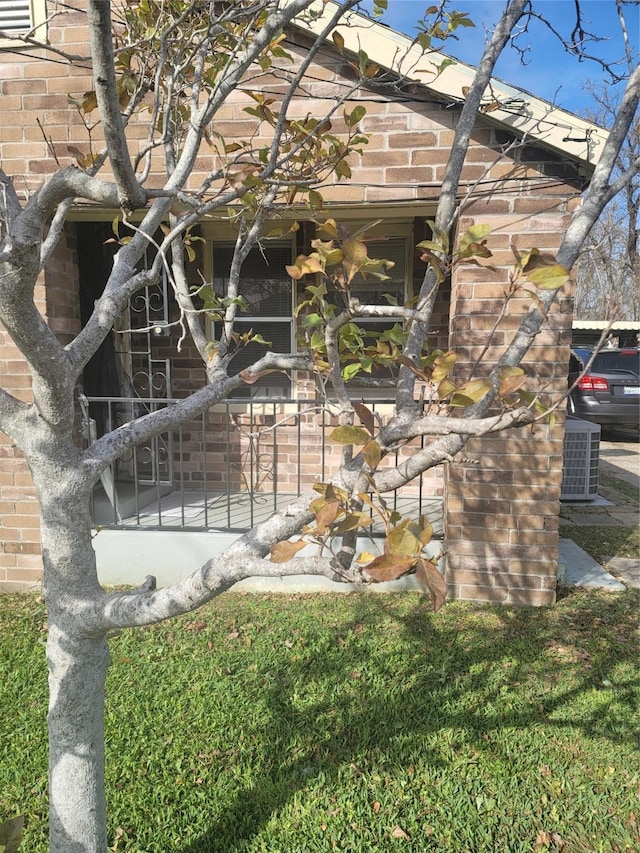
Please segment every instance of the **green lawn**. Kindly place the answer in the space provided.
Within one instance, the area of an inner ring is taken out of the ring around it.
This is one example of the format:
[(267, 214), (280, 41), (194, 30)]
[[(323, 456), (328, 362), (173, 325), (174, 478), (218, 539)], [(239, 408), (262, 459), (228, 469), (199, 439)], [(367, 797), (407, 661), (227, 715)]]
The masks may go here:
[(640, 529), (636, 528), (596, 525), (583, 526), (571, 525), (562, 525), (560, 529), (560, 536), (571, 539), (598, 562), (603, 563), (610, 557), (640, 558)]
[[(640, 850), (640, 758), (637, 747), (638, 670), (637, 599), (632, 593), (571, 592), (552, 608), (539, 609), (451, 604), (435, 615), (418, 595), (244, 596), (227, 594), (195, 615), (149, 629), (126, 633), (113, 640), (107, 711), (109, 841), (113, 851), (203, 853), (301, 853), (305, 851), (444, 851), (466, 853), (554, 850), (588, 853)], [(45, 853), (46, 818), (44, 610), (36, 598), (0, 597), (0, 819), (25, 811), (30, 818), (24, 844), (25, 853)]]

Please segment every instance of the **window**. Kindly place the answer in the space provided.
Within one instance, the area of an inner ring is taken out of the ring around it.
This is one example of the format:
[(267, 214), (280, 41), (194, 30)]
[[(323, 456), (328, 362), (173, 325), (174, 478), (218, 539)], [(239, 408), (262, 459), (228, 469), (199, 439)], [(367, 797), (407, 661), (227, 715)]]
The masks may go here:
[[(253, 363), (268, 351), (291, 353), (294, 348), (293, 313), (293, 294), (292, 281), (286, 273), (285, 266), (292, 263), (292, 244), (286, 243), (266, 243), (261, 250), (258, 246), (252, 250), (243, 264), (241, 276), (241, 293), (248, 304), (245, 312), (238, 312), (233, 330), (240, 334), (253, 330), (253, 335), (260, 335), (269, 345), (254, 342), (240, 348), (230, 364), (230, 374), (235, 375)], [(283, 373), (273, 373), (258, 380), (255, 384), (243, 386), (234, 396), (287, 398), (291, 396), (291, 379)], [(233, 256), (233, 244), (215, 243), (213, 251), (214, 288), (219, 296), (227, 295), (228, 276)], [(220, 329), (214, 326), (214, 337), (220, 336)]]
[[(351, 294), (363, 304), (382, 305), (404, 304), (408, 296), (407, 273), (410, 266), (407, 255), (408, 239), (402, 236), (379, 239), (366, 239), (369, 258), (394, 261), (394, 266), (386, 270), (387, 280), (381, 281), (369, 275), (365, 281), (361, 276), (357, 276), (352, 283)], [(375, 345), (385, 331), (391, 330), (395, 325), (402, 325), (402, 319), (355, 317), (353, 323), (362, 330), (365, 346)], [(393, 380), (397, 374), (397, 366), (374, 368), (371, 373), (362, 371), (349, 381), (349, 387), (360, 387), (365, 391), (368, 380)], [(389, 397), (392, 389), (380, 388), (369, 388), (365, 396)], [(342, 307), (340, 294), (335, 294), (328, 297), (338, 308)]]
[[(240, 293), (248, 302), (245, 312), (238, 312), (233, 329), (240, 334), (252, 330), (254, 335), (260, 335), (269, 345), (253, 343), (239, 349), (230, 364), (229, 373), (234, 375), (251, 365), (268, 350), (285, 353), (294, 352), (297, 327), (293, 314), (294, 307), (301, 298), (306, 286), (312, 282), (311, 276), (295, 284), (286, 273), (285, 266), (292, 263), (298, 253), (305, 252), (302, 239), (305, 232), (302, 228), (292, 240), (266, 241), (261, 248), (253, 249), (242, 267)], [(366, 280), (359, 275), (352, 284), (352, 294), (364, 304), (384, 305), (405, 303), (411, 292), (413, 229), (413, 221), (386, 220), (364, 234), (370, 258), (384, 258), (394, 262), (394, 266), (385, 273), (390, 277), (383, 282), (370, 275)], [(230, 231), (221, 240), (212, 235), (211, 268), (207, 274), (219, 296), (227, 295), (228, 276), (233, 256), (234, 242)], [(295, 395), (295, 387), (290, 377), (282, 373), (273, 373), (258, 380), (255, 384), (242, 386), (233, 396), (240, 397), (271, 397), (284, 400)], [(398, 367), (377, 368), (373, 373), (362, 372), (349, 382), (365, 397), (387, 399), (391, 394), (391, 388), (370, 387), (369, 379), (395, 379)], [(401, 323), (401, 319), (382, 318), (354, 318), (354, 324), (364, 331), (365, 345), (374, 345), (384, 332)], [(340, 294), (336, 293), (327, 296), (339, 309), (342, 304)], [(212, 339), (219, 339), (222, 330), (216, 323), (211, 333)], [(358, 223), (347, 223), (352, 234), (359, 228)], [(310, 228), (306, 233), (308, 238), (314, 236)]]
[[(46, 0), (0, 0), (0, 30), (4, 31), (9, 36), (18, 36), (22, 33), (27, 33), (38, 27), (36, 31), (32, 33), (34, 38), (42, 40), (47, 37), (45, 24), (46, 16)], [(14, 39), (0, 39), (0, 47), (13, 47), (20, 46), (21, 42)]]

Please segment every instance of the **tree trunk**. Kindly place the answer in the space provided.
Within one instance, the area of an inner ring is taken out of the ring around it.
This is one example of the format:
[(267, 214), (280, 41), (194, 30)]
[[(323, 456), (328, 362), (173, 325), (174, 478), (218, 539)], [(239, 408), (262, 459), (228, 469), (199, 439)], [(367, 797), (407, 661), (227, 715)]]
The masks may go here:
[(103, 853), (107, 850), (104, 781), (104, 689), (109, 656), (106, 638), (81, 637), (70, 634), (62, 624), (49, 624), (47, 648), (50, 696), (48, 719), (49, 744), (50, 848), (50, 853)]
[(43, 587), (47, 609), (48, 630), (47, 651), (50, 696), (48, 718), (49, 744), (50, 853), (107, 853), (104, 778), (104, 703), (109, 654), (105, 631), (96, 627), (95, 614), (99, 609), (103, 591), (98, 583), (95, 556), (92, 545), (89, 503), (92, 486), (83, 473), (77, 448), (64, 440), (58, 441), (48, 436), (49, 440), (35, 441), (36, 452), (27, 456), (41, 504), (41, 536), (44, 568)]

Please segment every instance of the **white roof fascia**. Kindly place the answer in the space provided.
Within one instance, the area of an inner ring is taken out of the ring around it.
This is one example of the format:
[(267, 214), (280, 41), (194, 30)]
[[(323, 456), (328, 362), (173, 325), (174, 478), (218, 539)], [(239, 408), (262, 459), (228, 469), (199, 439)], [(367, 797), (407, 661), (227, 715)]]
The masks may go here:
[[(526, 135), (573, 159), (594, 166), (599, 158), (608, 135), (605, 129), (497, 78), (493, 78), (485, 97), (485, 103), (499, 106), (484, 114), (487, 119), (503, 125), (520, 135)], [(445, 100), (461, 103), (464, 99), (463, 88), (471, 85), (476, 71), (474, 67), (457, 60), (438, 75), (434, 66), (451, 57), (439, 51), (423, 51), (410, 38), (364, 16), (348, 11), (336, 29), (344, 40), (344, 47), (347, 52), (355, 54), (364, 49), (371, 61), (387, 69), (395, 71), (410, 80), (418, 83)], [(319, 15), (312, 19), (305, 16), (293, 22), (295, 26), (316, 36), (322, 32), (337, 9), (337, 4), (330, 0), (319, 0), (312, 8)]]

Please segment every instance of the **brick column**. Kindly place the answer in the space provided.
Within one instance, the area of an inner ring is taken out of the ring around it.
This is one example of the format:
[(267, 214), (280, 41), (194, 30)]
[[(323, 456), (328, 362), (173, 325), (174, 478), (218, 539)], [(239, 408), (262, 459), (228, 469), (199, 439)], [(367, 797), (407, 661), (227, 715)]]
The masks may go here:
[[(470, 441), (462, 454), (464, 460), (451, 463), (447, 477), (445, 505), (445, 530), (449, 592), (453, 598), (541, 605), (554, 603), (558, 554), (559, 500), (563, 460), (563, 405), (553, 426), (543, 422), (532, 428), (514, 429)], [(510, 246), (555, 251), (568, 220), (570, 204), (557, 202), (555, 187), (549, 195), (539, 191), (535, 196), (496, 199), (470, 204), (460, 225), (462, 231), (475, 222), (486, 222), (495, 228), (488, 242), (494, 253), (495, 272), (470, 266), (459, 269), (453, 278), (450, 335), (450, 347), (459, 353), (459, 379), (467, 378), (498, 318), (513, 258)], [(528, 377), (527, 390), (542, 391), (546, 405), (565, 391), (571, 329), (572, 303), (571, 285), (566, 286), (523, 364)], [(525, 293), (511, 302), (507, 315), (498, 325), (487, 352), (488, 364), (494, 363), (510, 340), (530, 302)], [(487, 375), (487, 366), (474, 375)]]

